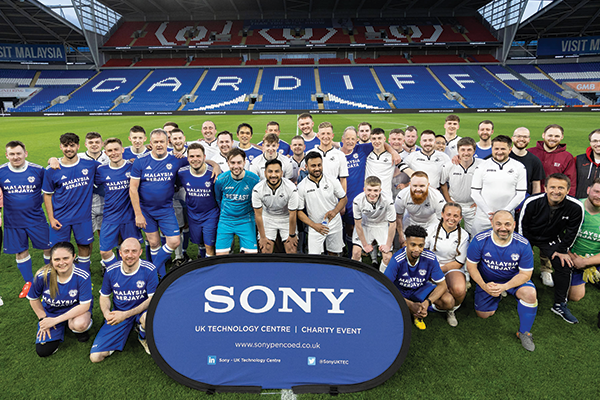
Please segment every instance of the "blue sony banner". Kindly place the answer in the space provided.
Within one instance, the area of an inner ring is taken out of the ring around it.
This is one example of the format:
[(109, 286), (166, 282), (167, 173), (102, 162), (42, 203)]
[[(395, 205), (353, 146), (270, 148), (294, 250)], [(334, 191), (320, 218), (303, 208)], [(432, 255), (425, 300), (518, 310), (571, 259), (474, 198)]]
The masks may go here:
[(576, 37), (552, 38), (543, 38), (538, 40), (537, 55), (540, 56), (568, 55), (583, 54), (600, 54), (600, 36)]
[(41, 45), (19, 44), (0, 44), (0, 62), (19, 62), (23, 61), (38, 62), (61, 61), (66, 61), (66, 53), (63, 45)]
[(153, 358), (165, 373), (182, 384), (204, 391), (236, 391), (257, 392), (264, 388), (292, 389), (297, 393), (339, 393), (365, 390), (383, 383), (397, 371), (408, 352), (411, 325), (409, 310), (399, 292), (382, 273), (363, 264), (342, 258), (295, 255), (246, 255), (210, 258), (191, 263), (167, 275), (151, 301), (147, 324), (148, 340)]

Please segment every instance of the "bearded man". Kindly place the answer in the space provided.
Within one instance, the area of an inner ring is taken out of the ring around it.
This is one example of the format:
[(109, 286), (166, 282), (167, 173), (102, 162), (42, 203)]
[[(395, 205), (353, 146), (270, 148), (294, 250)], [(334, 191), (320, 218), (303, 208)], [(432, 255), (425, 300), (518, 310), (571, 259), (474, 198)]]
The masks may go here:
[(436, 189), (430, 187), (428, 175), (422, 171), (417, 171), (412, 174), (409, 186), (400, 191), (395, 200), (395, 207), (397, 216), (396, 223), (400, 246), (404, 248), (405, 240), (403, 226), (418, 225), (426, 229), (430, 226), (438, 223), (445, 201), (443, 195)]

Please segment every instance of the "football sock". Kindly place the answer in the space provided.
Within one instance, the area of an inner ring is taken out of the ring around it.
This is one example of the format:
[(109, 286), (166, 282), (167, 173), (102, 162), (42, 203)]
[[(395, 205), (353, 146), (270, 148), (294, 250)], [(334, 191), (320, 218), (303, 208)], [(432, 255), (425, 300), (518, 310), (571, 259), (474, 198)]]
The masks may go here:
[(43, 255), (45, 256), (43, 256), (44, 260), (44, 264), (46, 265), (50, 263), (50, 256)]
[(186, 253), (189, 246), (190, 238), (190, 233), (189, 228), (184, 228), (182, 231), (182, 237), (183, 253)]
[(199, 246), (198, 251), (199, 258), (203, 258), (207, 257), (206, 248), (203, 246)]
[(82, 269), (89, 273), (90, 273), (90, 256), (84, 257), (78, 256), (78, 267)]
[(29, 254), (27, 257), (23, 259), (17, 260), (17, 265), (20, 272), (25, 282), (33, 282), (32, 263), (31, 257)]
[(383, 274), (384, 273), (387, 267), (387, 264), (384, 264), (383, 261), (381, 261), (380, 266), (380, 270)]
[(523, 333), (530, 332), (537, 312), (538, 304), (537, 300), (534, 304), (527, 303), (522, 300), (519, 300), (517, 309), (520, 323), (519, 332)]
[(101, 260), (101, 264), (106, 268), (118, 261), (114, 254), (111, 257), (111, 258), (105, 260)]
[(166, 244), (159, 249), (152, 250), (152, 254), (154, 262), (152, 263), (158, 268), (158, 274), (163, 278), (166, 274), (166, 269), (165, 264), (168, 259), (170, 259), (172, 252), (173, 254), (173, 249), (169, 248)]
[(146, 239), (145, 243), (146, 259), (148, 262), (152, 262), (152, 251), (148, 241)]

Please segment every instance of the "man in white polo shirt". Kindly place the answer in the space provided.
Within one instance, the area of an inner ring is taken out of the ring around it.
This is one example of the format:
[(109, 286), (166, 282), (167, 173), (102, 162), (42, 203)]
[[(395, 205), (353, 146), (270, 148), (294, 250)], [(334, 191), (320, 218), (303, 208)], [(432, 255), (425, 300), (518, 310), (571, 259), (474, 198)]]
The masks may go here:
[(346, 178), (349, 176), (346, 157), (344, 153), (333, 147), (333, 140), (334, 136), (332, 123), (326, 122), (321, 122), (318, 127), (318, 131), (317, 135), (320, 141), (320, 144), (311, 149), (307, 147), (305, 152), (316, 151), (322, 156), (322, 162), (323, 174), (334, 179), (338, 179), (345, 193), (347, 189), (347, 185)]
[(421, 134), (421, 151), (417, 151), (410, 154), (403, 160), (403, 165), (400, 166), (401, 171), (407, 173), (410, 177), (414, 171), (422, 171), (427, 174), (431, 187), (437, 189), (440, 185), (441, 172), (443, 164), (451, 161), (447, 154), (434, 149), (435, 141), (435, 132), (428, 130), (424, 130)]
[[(340, 256), (344, 247), (342, 223), (340, 212), (345, 206), (347, 202), (346, 194), (339, 181), (324, 174), (321, 154), (315, 151), (311, 151), (306, 155), (305, 160), (309, 176), (301, 181), (298, 187), (299, 202), (298, 207), (298, 218), (309, 226), (308, 237), (308, 254), (321, 254), (323, 250), (324, 243), (329, 254)], [(302, 210), (306, 209), (306, 213)]]
[(472, 230), (472, 236), (491, 228), (491, 219), (496, 211), (505, 210), (513, 213), (515, 208), (524, 200), (527, 188), (527, 179), (525, 167), (519, 162), (509, 157), (513, 141), (508, 136), (498, 135), (492, 141), (492, 157), (486, 160), (477, 167), (473, 175), (471, 191), (471, 196), (477, 205), (477, 209)]
[(395, 166), (392, 154), (386, 150), (385, 146), (386, 142), (386, 138), (384, 130), (380, 128), (374, 128), (371, 132), (371, 143), (373, 146), (373, 151), (367, 155), (365, 177), (376, 176), (381, 180), (381, 189), (383, 194), (391, 201), (393, 200), (392, 193), (392, 180), (394, 176)]
[(264, 173), (265, 179), (261, 180), (253, 189), (252, 200), (259, 237), (259, 248), (262, 253), (272, 253), (275, 242), (279, 233), (287, 254), (292, 254), (296, 253), (298, 240), (296, 232), (296, 222), (298, 203), (298, 192), (296, 186), (289, 179), (283, 178), (282, 163), (277, 159), (271, 159), (266, 162)]
[(291, 159), (278, 152), (279, 144), (279, 137), (275, 134), (272, 133), (265, 136), (262, 146), (263, 154), (253, 159), (248, 170), (258, 175), (261, 180), (266, 179), (265, 170), (267, 162), (271, 160), (276, 159), (280, 161), (284, 178), (292, 180), (294, 177), (294, 173)]

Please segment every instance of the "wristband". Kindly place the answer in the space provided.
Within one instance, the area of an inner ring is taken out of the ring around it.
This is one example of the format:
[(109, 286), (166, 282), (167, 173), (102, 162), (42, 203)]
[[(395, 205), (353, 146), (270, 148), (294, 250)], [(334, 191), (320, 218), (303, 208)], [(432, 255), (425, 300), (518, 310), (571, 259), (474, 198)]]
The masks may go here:
[(47, 317), (41, 317), (43, 318), (39, 318), (39, 322), (43, 321), (42, 320), (46, 318)]
[(291, 238), (293, 238), (297, 236), (297, 234), (295, 233), (293, 234), (292, 234), (287, 235)]
[(425, 299), (429, 302), (429, 306), (432, 306), (432, 301), (428, 298)]

